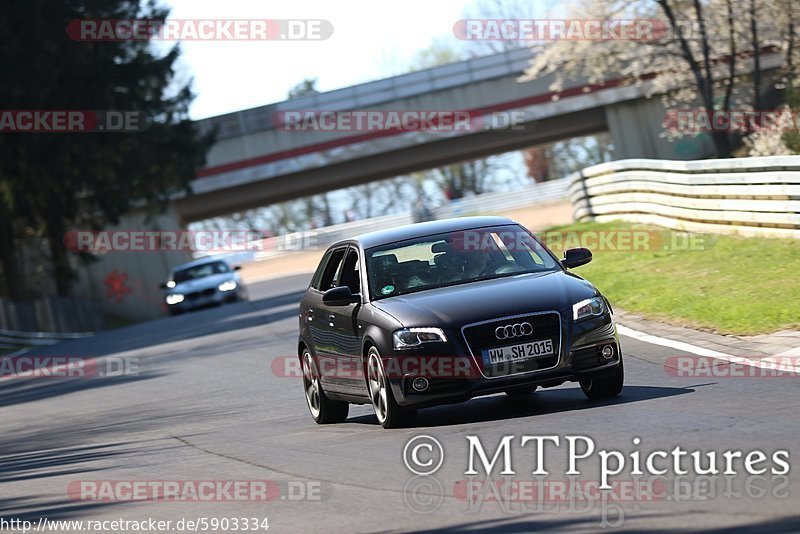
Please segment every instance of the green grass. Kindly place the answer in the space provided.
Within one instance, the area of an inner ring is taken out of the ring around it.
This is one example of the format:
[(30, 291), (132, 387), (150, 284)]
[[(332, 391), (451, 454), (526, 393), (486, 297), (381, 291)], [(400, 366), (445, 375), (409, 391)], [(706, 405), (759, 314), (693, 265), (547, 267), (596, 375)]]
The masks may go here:
[[(576, 268), (575, 272), (590, 281), (609, 298), (613, 306), (650, 318), (720, 333), (750, 335), (800, 327), (800, 240), (785, 239), (749, 238), (717, 235), (698, 236), (703, 244), (700, 250), (671, 250), (623, 251), (593, 250), (594, 259), (590, 264)], [(581, 223), (549, 229), (563, 232), (638, 229), (662, 232), (666, 235), (671, 232), (662, 228), (618, 222), (606, 223)], [(554, 252), (560, 254), (562, 250), (554, 247)]]

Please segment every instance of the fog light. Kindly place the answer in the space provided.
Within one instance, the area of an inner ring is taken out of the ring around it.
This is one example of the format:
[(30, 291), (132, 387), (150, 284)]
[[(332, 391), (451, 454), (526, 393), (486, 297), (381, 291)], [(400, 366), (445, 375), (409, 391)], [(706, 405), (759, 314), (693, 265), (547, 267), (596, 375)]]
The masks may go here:
[(602, 355), (605, 359), (609, 360), (610, 359), (614, 356), (614, 347), (611, 345), (607, 345), (602, 348)]
[(413, 380), (412, 385), (413, 389), (418, 392), (422, 392), (426, 390), (429, 386), (429, 382), (426, 378), (422, 377), (418, 377)]

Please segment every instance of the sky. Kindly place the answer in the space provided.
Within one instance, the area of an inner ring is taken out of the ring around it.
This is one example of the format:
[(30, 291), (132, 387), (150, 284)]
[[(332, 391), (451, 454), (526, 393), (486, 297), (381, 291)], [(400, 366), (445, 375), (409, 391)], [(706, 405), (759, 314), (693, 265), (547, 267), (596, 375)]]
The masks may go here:
[(405, 0), (399, 3), (357, 0), (299, 0), (289, 1), (261, 0), (161, 0), (172, 8), (170, 19), (326, 19), (333, 24), (333, 35), (325, 41), (184, 41), (181, 45), (180, 76), (182, 80), (193, 78), (193, 89), (197, 96), (190, 110), (191, 119), (198, 119), (285, 100), (290, 89), (306, 78), (317, 78), (317, 90), (327, 91), (407, 72), (417, 52), (430, 46), (434, 40), (459, 44), (452, 32), (454, 23), (465, 16), (473, 0)]

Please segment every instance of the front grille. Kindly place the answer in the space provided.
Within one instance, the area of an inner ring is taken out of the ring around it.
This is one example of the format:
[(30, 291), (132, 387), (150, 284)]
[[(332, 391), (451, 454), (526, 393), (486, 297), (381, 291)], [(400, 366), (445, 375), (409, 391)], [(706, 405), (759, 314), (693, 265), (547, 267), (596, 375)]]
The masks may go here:
[(613, 357), (610, 359), (605, 359), (601, 353), (602, 346), (594, 346), (573, 351), (571, 355), (571, 364), (573, 369), (578, 370), (590, 369), (599, 366), (604, 365), (617, 359), (616, 350)]
[[(462, 332), (469, 349), (487, 378), (494, 378), (541, 370), (557, 366), (560, 351), (561, 331), (560, 315), (556, 312), (546, 312), (533, 314), (502, 318), (463, 327)], [(551, 339), (555, 355), (539, 358), (531, 358), (512, 362), (489, 364), (484, 364), (483, 355), (483, 350), (547, 339)], [(496, 337), (495, 330), (509, 324), (520, 324), (526, 321), (532, 325), (532, 333), (507, 339), (500, 340)]]
[(214, 294), (215, 290), (214, 288), (209, 288), (204, 290), (192, 292), (187, 294), (186, 297), (187, 299), (192, 300), (197, 298), (201, 296), (210, 296)]

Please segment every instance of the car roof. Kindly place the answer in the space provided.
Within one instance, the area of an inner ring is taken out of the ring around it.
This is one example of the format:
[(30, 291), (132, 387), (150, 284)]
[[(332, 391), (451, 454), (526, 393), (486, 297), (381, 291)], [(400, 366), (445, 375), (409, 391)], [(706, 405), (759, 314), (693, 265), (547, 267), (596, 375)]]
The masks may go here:
[(507, 217), (495, 216), (474, 216), (445, 219), (406, 225), (398, 227), (366, 233), (334, 243), (333, 247), (349, 242), (358, 242), (366, 249), (382, 245), (435, 234), (453, 232), (501, 225), (518, 224)]
[(173, 272), (179, 270), (209, 263), (222, 262), (227, 264), (230, 266), (226, 260), (222, 258), (208, 257), (198, 259), (173, 267), (172, 270)]

